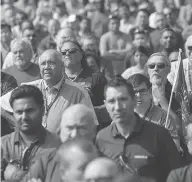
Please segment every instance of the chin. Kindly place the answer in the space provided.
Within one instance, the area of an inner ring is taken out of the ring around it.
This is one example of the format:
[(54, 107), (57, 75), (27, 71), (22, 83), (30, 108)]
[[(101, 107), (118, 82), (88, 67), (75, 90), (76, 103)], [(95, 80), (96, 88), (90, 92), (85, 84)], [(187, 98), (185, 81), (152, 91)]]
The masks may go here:
[(162, 78), (160, 77), (157, 78), (156, 76), (153, 76), (150, 80), (152, 84), (159, 85), (162, 83)]

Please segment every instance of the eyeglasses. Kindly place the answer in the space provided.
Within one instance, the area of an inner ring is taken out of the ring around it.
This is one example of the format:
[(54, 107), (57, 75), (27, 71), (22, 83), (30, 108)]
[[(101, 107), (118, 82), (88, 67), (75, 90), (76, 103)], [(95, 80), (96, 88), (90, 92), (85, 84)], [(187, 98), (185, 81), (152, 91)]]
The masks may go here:
[(166, 65), (164, 64), (166, 63), (160, 63), (158, 64), (149, 64), (148, 67), (149, 69), (153, 69), (157, 66), (158, 69), (164, 69)]
[(134, 90), (136, 96), (138, 94), (142, 95), (146, 95), (148, 91), (148, 89), (141, 89), (139, 90)]
[(78, 49), (74, 48), (72, 49), (68, 49), (61, 52), (62, 54), (62, 55), (66, 56), (67, 52), (69, 54), (74, 54), (78, 51), (81, 51)]

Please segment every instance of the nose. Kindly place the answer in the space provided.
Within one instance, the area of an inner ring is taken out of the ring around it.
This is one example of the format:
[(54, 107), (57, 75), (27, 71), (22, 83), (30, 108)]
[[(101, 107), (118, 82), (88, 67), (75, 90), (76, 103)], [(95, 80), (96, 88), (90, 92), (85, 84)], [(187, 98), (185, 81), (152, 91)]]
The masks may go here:
[(22, 120), (24, 120), (28, 118), (28, 117), (25, 111), (24, 113), (23, 111), (22, 116)]
[(139, 99), (141, 96), (140, 92), (136, 92), (135, 94)]
[(156, 63), (154, 70), (156, 70), (157, 72), (158, 68), (157, 64)]
[(119, 101), (116, 101), (115, 104), (115, 109), (117, 110), (121, 108), (121, 105)]
[(76, 128), (72, 130), (71, 134), (71, 138), (75, 138), (75, 137), (79, 136), (79, 133), (77, 128)]
[(46, 62), (45, 67), (45, 68), (49, 68), (50, 67), (48, 62)]

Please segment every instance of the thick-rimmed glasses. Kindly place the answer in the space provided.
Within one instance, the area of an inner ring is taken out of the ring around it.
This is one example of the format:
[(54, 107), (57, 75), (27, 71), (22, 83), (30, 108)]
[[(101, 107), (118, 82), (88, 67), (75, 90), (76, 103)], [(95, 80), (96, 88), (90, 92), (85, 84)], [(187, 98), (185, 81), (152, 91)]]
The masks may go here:
[(152, 64), (149, 64), (148, 67), (149, 69), (153, 69), (157, 67), (159, 69), (164, 69), (166, 67), (165, 63), (161, 63), (155, 64), (156, 63)]

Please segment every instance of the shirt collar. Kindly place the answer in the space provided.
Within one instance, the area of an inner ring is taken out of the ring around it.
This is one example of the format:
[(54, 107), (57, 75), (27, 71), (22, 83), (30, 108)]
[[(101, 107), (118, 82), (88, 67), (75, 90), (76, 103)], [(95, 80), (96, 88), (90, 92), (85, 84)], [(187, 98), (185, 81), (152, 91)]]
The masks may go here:
[[(45, 130), (42, 126), (42, 131), (40, 131), (39, 136), (38, 134), (37, 139), (33, 142), (37, 142), (42, 144), (43, 143), (44, 143), (46, 136), (46, 128)], [(14, 144), (20, 144), (21, 142), (21, 136), (19, 131), (18, 129), (15, 133), (14, 140)]]
[(63, 76), (60, 81), (55, 85), (51, 88), (50, 89), (44, 80), (43, 81), (45, 87), (45, 90), (52, 89), (54, 88), (55, 89), (59, 90), (63, 82), (64, 78)]
[[(135, 115), (137, 119), (136, 120), (136, 124), (132, 133), (139, 133), (142, 129), (144, 123), (143, 118), (142, 120), (136, 112)], [(119, 137), (117, 136), (123, 137), (119, 132), (117, 128), (115, 123), (113, 123), (111, 129), (111, 130), (113, 137)]]

